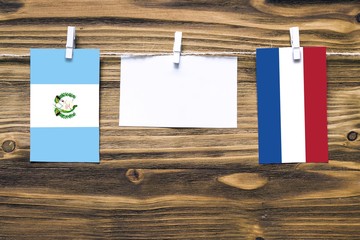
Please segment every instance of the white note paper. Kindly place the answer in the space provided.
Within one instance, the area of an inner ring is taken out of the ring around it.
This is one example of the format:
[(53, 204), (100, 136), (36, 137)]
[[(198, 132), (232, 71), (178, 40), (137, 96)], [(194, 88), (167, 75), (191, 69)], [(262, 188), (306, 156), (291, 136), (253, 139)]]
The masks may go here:
[(121, 57), (121, 66), (120, 107), (119, 126), (167, 127), (190, 128), (237, 128), (237, 57), (231, 57), (185, 56), (180, 57), (180, 64), (174, 64), (172, 60), (172, 56), (154, 56), (150, 57)]

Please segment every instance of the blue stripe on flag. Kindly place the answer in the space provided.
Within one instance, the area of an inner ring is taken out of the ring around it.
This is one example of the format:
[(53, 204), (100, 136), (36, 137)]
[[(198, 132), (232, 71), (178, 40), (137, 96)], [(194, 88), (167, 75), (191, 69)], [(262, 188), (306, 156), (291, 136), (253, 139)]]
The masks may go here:
[(100, 52), (96, 49), (75, 49), (73, 53), (73, 59), (65, 59), (65, 49), (30, 49), (30, 60), (31, 64), (30, 68), (31, 80), (31, 84), (99, 84), (99, 58)]
[(258, 107), (258, 126), (259, 148), (259, 163), (263, 164), (272, 163), (281, 163), (281, 133), (280, 110), (280, 94), (279, 71), (279, 48), (274, 48), (270, 49), (256, 49), (256, 67), (257, 85)]
[(94, 127), (70, 128), (30, 128), (30, 140), (31, 144), (30, 159), (31, 162), (92, 162), (99, 163), (99, 127)]

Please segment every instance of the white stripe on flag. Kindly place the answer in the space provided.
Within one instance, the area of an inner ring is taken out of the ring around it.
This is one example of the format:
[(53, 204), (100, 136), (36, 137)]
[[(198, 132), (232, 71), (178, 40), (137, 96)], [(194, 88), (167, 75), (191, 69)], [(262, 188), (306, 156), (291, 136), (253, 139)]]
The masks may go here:
[[(30, 126), (33, 127), (99, 127), (99, 84), (31, 84), (30, 88), (31, 98), (31, 115)], [(74, 94), (76, 97), (72, 103), (79, 106), (73, 111), (77, 114), (74, 118), (65, 119), (55, 115), (54, 108), (55, 103), (54, 101), (55, 97), (65, 92)]]
[(303, 48), (301, 48), (301, 60), (294, 62), (292, 54), (292, 48), (279, 48), (279, 58), (280, 80), (280, 103), (281, 125), (281, 143), (282, 161), (283, 163), (304, 162), (306, 161), (305, 138), (305, 119), (304, 96), (304, 83), (303, 52)]

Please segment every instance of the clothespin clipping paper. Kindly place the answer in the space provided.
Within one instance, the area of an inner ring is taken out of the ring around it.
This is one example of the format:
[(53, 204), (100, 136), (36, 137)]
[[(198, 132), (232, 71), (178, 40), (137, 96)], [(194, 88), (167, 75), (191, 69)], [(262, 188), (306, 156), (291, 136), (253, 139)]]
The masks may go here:
[(182, 32), (175, 32), (174, 46), (173, 49), (173, 61), (175, 64), (179, 64), (180, 62), (181, 47), (182, 39)]

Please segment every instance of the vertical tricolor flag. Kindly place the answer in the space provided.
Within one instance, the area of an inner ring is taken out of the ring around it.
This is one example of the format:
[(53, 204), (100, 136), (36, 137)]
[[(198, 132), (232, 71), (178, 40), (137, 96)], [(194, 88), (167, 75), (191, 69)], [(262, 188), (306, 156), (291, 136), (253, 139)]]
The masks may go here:
[(74, 50), (73, 58), (69, 60), (65, 58), (65, 50), (45, 49), (32, 49), (30, 56), (30, 76), (31, 80), (30, 89), (30, 162), (99, 162), (99, 50), (88, 50), (84, 49)]
[(292, 48), (279, 48), (257, 49), (256, 54), (256, 64), (258, 107), (259, 155), (259, 160), (260, 164), (277, 163), (322, 162), (328, 162), (327, 116), (327, 86), (326, 63), (326, 47), (305, 47), (301, 49), (301, 60), (295, 61), (292, 55)]

